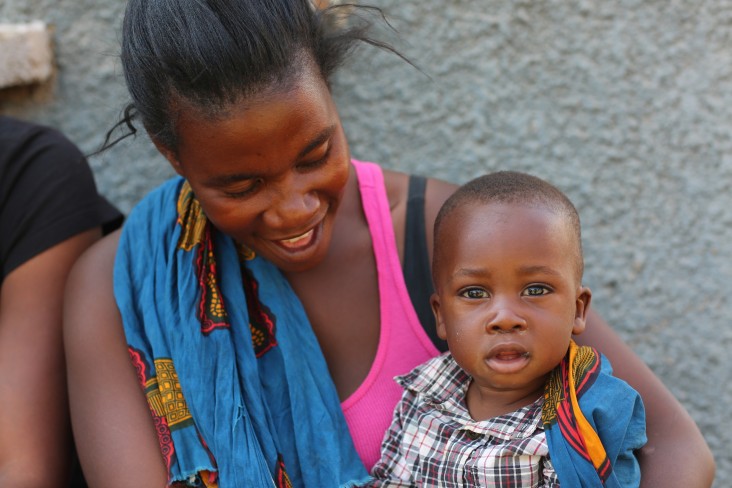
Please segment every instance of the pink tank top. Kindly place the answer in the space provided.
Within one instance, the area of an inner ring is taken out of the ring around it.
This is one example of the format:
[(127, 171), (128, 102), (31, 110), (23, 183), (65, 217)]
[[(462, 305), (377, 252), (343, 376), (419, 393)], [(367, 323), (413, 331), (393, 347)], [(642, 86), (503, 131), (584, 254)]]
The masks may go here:
[(369, 471), (380, 457), (380, 447), (385, 432), (391, 423), (393, 410), (401, 397), (402, 388), (393, 381), (394, 376), (405, 374), (419, 364), (439, 354), (420, 324), (409, 297), (398, 255), (392, 220), (382, 170), (377, 164), (352, 160), (357, 174), (363, 207), (370, 231), (378, 274), (380, 309), (380, 336), (376, 356), (367, 377), (355, 392), (342, 403), (342, 408), (357, 451)]

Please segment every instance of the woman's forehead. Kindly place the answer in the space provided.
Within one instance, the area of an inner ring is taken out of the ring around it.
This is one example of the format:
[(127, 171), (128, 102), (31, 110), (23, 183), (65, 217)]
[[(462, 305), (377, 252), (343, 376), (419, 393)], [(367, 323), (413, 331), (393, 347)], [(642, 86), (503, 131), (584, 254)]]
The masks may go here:
[(209, 145), (229, 136), (242, 140), (258, 142), (269, 137), (277, 138), (280, 132), (295, 129), (300, 129), (305, 125), (312, 127), (312, 132), (319, 132), (326, 127), (332, 126), (338, 119), (330, 92), (321, 78), (307, 77), (286, 87), (274, 87), (246, 97), (242, 97), (223, 108), (214, 116), (203, 114), (198, 110), (182, 108), (179, 112), (177, 125), (180, 144), (183, 149), (190, 149), (190, 145)]
[(343, 137), (338, 115), (329, 91), (324, 83), (302, 82), (285, 91), (271, 92), (246, 100), (232, 106), (224, 116), (213, 119), (198, 116), (193, 112), (183, 112), (179, 119), (177, 160), (188, 176), (205, 180), (221, 177), (222, 172), (240, 175), (262, 175), (310, 158), (334, 137)]

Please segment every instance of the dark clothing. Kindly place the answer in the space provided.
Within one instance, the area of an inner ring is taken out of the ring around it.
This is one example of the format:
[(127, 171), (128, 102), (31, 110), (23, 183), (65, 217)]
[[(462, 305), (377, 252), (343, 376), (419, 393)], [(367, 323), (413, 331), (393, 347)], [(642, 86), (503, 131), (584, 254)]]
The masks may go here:
[(425, 207), (426, 178), (412, 174), (409, 180), (407, 209), (406, 213), (403, 273), (410, 298), (422, 326), (436, 348), (441, 352), (447, 352), (447, 342), (437, 336), (435, 320), (430, 303), (430, 298), (434, 290), (431, 274), (431, 269), (426, 238)]
[(11, 271), (38, 254), (81, 232), (100, 226), (109, 231), (119, 226), (122, 220), (122, 214), (98, 194), (90, 167), (79, 149), (58, 131), (50, 128), (6, 117), (0, 116), (0, 284)]

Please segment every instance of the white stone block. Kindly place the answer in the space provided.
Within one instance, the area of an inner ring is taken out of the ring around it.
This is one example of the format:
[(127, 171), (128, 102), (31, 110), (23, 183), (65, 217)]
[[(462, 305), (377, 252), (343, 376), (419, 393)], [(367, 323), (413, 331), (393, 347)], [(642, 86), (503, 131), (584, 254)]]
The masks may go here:
[(38, 21), (22, 24), (0, 24), (0, 88), (43, 82), (49, 78), (53, 71), (53, 58), (50, 29), (45, 23)]

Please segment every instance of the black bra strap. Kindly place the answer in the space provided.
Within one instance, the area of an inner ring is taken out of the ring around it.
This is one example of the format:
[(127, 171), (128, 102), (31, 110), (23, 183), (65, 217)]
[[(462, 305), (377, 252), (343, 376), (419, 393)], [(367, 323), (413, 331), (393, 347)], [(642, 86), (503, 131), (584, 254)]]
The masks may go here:
[(408, 292), (421, 324), (434, 345), (441, 351), (447, 351), (447, 343), (437, 336), (434, 317), (429, 300), (434, 290), (431, 277), (425, 221), (425, 201), (426, 179), (420, 176), (411, 175), (409, 181), (405, 228), (405, 242), (403, 272)]

